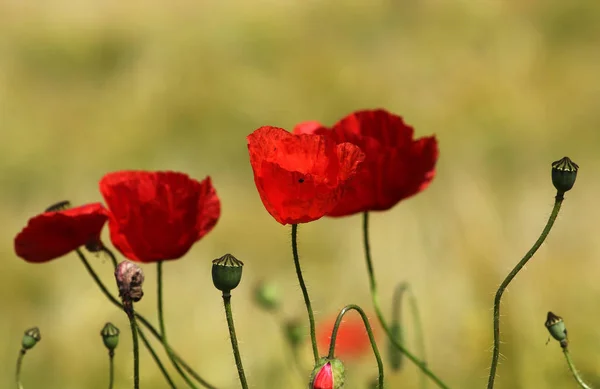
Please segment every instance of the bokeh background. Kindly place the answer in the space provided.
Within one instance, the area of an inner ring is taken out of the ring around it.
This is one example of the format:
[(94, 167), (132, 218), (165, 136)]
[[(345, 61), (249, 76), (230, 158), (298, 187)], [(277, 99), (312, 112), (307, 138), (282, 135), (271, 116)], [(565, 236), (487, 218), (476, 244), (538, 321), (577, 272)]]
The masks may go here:
[[(306, 384), (285, 360), (289, 355), (276, 318), (260, 310), (252, 301), (253, 285), (262, 280), (275, 281), (285, 302), (280, 317), (305, 319), (305, 311), (293, 268), (288, 229), (275, 222), (264, 209), (255, 190), (244, 137), (262, 124), (290, 128), (299, 121), (318, 120), (330, 125), (355, 109), (384, 107), (405, 117), (419, 136), (437, 134), (441, 149), (437, 176), (429, 189), (386, 212), (372, 215), (372, 246), (383, 303), (389, 308), (394, 285), (410, 280), (422, 310), (429, 364), (452, 388), (482, 388), (486, 384), (492, 345), (492, 302), (496, 287), (537, 238), (551, 210), (555, 192), (550, 182), (550, 163), (568, 154), (581, 167), (575, 188), (569, 193), (548, 241), (510, 287), (502, 307), (502, 356), (496, 388), (575, 388), (557, 343), (546, 344), (545, 316), (549, 309), (566, 318), (574, 360), (589, 384), (600, 385), (600, 309), (600, 246), (598, 239), (600, 184), (600, 4), (590, 0), (389, 0), (89, 1), (55, 0), (32, 2), (1, 0), (0, 5), (0, 242), (0, 388), (13, 387), (14, 366), (23, 330), (38, 324), (43, 340), (24, 360), (25, 388), (70, 389), (106, 387), (107, 357), (98, 332), (106, 321), (112, 321), (124, 332), (117, 353), (117, 388), (130, 388), (132, 363), (126, 317), (103, 298), (74, 254), (42, 265), (28, 264), (13, 255), (13, 238), (32, 216), (53, 202), (69, 198), (75, 204), (101, 200), (96, 183), (105, 172), (123, 169), (181, 170), (199, 179), (211, 174), (224, 209), (218, 225), (184, 259), (166, 265), (167, 324), (171, 343), (202, 375), (219, 388), (238, 388), (220, 295), (211, 285), (209, 261), (229, 251), (245, 262), (244, 280), (233, 296), (234, 312), (248, 378), (253, 388), (306, 388)], [(371, 307), (360, 238), (360, 216), (344, 219), (325, 219), (300, 227), (300, 252), (318, 321), (326, 320), (348, 302)], [(350, 363), (348, 388), (364, 388), (376, 371), (374, 359), (370, 355)], [(142, 351), (142, 388), (168, 387), (146, 351)], [(417, 388), (418, 370), (408, 363), (400, 374), (388, 374), (388, 388)], [(155, 268), (147, 265), (146, 295), (137, 310), (155, 319)], [(100, 274), (113, 286), (109, 261), (101, 257), (92, 259)], [(309, 368), (311, 356), (307, 343), (301, 361)], [(414, 349), (413, 329), (407, 321), (408, 346)]]

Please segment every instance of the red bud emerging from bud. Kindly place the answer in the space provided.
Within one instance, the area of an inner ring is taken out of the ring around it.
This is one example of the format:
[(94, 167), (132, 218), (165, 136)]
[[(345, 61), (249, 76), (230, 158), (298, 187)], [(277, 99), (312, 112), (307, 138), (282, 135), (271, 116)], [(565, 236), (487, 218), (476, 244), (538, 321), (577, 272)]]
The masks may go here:
[(344, 367), (341, 361), (337, 359), (321, 358), (315, 367), (312, 373), (311, 380), (310, 389), (339, 389), (343, 388), (344, 382)]

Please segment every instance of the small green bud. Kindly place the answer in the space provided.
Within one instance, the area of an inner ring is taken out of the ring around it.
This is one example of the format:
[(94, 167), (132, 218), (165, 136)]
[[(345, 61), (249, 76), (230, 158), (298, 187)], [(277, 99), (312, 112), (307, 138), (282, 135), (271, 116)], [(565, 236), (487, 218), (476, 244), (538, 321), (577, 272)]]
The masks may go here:
[(254, 294), (254, 298), (256, 303), (262, 308), (267, 311), (274, 311), (278, 309), (280, 304), (280, 297), (279, 291), (277, 287), (274, 283), (266, 282), (261, 282), (255, 287)]
[(568, 343), (567, 332), (565, 324), (562, 318), (558, 316), (551, 312), (548, 312), (547, 317), (545, 324), (546, 327), (553, 338), (560, 342), (562, 348), (566, 347)]
[(316, 364), (311, 374), (309, 389), (339, 389), (343, 388), (345, 379), (345, 371), (343, 363), (339, 359), (323, 357)]
[(212, 271), (212, 277), (214, 286), (218, 289), (227, 294), (238, 286), (241, 280), (243, 265), (243, 263), (230, 254), (225, 254), (223, 257), (213, 260)]
[(576, 179), (579, 166), (567, 157), (561, 159), (552, 163), (552, 181), (554, 185), (558, 192), (563, 193), (570, 190), (574, 185)]
[(41, 335), (38, 327), (34, 327), (25, 331), (22, 341), (22, 347), (25, 351), (26, 350), (33, 348), (41, 339)]
[(105, 346), (108, 350), (113, 350), (117, 347), (119, 340), (119, 334), (120, 332), (118, 328), (111, 323), (106, 323), (101, 332), (102, 339)]
[(286, 323), (285, 327), (286, 337), (289, 343), (295, 348), (301, 344), (302, 344), (306, 337), (306, 331), (305, 327), (296, 320), (291, 320)]

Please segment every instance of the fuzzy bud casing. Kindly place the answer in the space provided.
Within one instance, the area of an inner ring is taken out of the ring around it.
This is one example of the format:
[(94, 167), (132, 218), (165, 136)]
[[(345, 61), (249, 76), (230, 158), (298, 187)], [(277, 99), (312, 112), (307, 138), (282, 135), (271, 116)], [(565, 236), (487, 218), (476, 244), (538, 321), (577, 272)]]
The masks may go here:
[(344, 385), (345, 376), (344, 365), (339, 359), (333, 358), (330, 359), (325, 357), (320, 359), (313, 370), (311, 376), (309, 389), (341, 389)]

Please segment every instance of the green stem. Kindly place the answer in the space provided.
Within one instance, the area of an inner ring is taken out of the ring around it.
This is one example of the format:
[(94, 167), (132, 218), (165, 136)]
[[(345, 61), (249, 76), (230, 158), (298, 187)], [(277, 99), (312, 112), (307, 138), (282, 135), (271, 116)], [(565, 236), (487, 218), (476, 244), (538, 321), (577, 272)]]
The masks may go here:
[(576, 381), (581, 388), (586, 389), (590, 389), (592, 388), (583, 381), (574, 365), (567, 347), (564, 347), (563, 350), (567, 363)]
[(153, 359), (161, 371), (161, 372), (167, 381), (169, 385), (172, 389), (176, 389), (176, 386), (172, 380), (165, 367), (146, 337), (140, 326), (138, 324), (137, 328), (139, 336), (144, 344), (146, 348), (150, 353)]
[(231, 306), (231, 295), (227, 292), (223, 292), (223, 299), (224, 305), (229, 331), (233, 352), (240, 381), (241, 385), (243, 389), (248, 389), (248, 386), (245, 375), (239, 350), (234, 324), (232, 311)]
[[(210, 384), (205, 380), (194, 370), (166, 343), (162, 342), (162, 336), (146, 318), (136, 312), (135, 315), (138, 320), (148, 329), (157, 340), (161, 341), (168, 355), (173, 354), (172, 364), (183, 377), (186, 378), (180, 371), (180, 364), (199, 384), (208, 389), (216, 389), (216, 387)], [(113, 296), (93, 269), (83, 254), (80, 250), (75, 250), (84, 266), (97, 285), (110, 302), (121, 309), (123, 309), (123, 306), (115, 296)]]
[(524, 256), (507, 276), (497, 290), (494, 301), (493, 322), (493, 335), (494, 339), (492, 360), (490, 370), (487, 389), (492, 389), (494, 385), (500, 350), (500, 305), (502, 296), (507, 287), (514, 278), (533, 256), (547, 237), (556, 219), (561, 207), (564, 198), (563, 193), (558, 192), (555, 198), (554, 206), (551, 214), (541, 234), (530, 250)]
[(158, 311), (158, 315), (159, 325), (161, 336), (162, 342), (165, 348), (167, 355), (176, 369), (180, 375), (185, 381), (190, 388), (197, 389), (196, 385), (192, 382), (178, 365), (173, 356), (173, 355), (168, 346), (165, 322), (164, 318), (163, 299), (163, 276), (162, 267), (163, 261), (159, 261), (157, 264), (157, 291)]
[(307, 289), (303, 277), (299, 259), (297, 243), (297, 224), (292, 224), (292, 247), (294, 263), (297, 276), (303, 295), (309, 319), (311, 341), (312, 345), (313, 356), (315, 364), (319, 361), (319, 353), (317, 344), (316, 335), (314, 315)]
[(386, 334), (395, 347), (399, 350), (412, 362), (420, 368), (422, 372), (437, 384), (440, 388), (449, 389), (449, 387), (428, 368), (426, 363), (418, 359), (397, 341), (389, 326), (386, 322), (380, 305), (377, 287), (371, 255), (369, 242), (368, 225), (368, 212), (363, 212), (363, 238), (365, 253), (365, 257), (369, 278), (371, 295), (374, 308), (379, 321)]
[(332, 331), (328, 356), (329, 359), (334, 358), (338, 330), (344, 316), (348, 311), (353, 310), (357, 311), (360, 315), (362, 319), (369, 337), (375, 358), (376, 358), (378, 367), (378, 389), (384, 389), (384, 371), (383, 364), (368, 318), (360, 306), (351, 303), (343, 308), (338, 315)]
[(16, 369), (16, 384), (18, 389), (23, 389), (23, 386), (21, 380), (21, 370), (23, 359), (26, 353), (26, 349), (22, 348), (19, 352), (19, 355), (17, 360)]
[(109, 389), (113, 389), (114, 383), (114, 350), (110, 349), (112, 350), (109, 350)]
[(139, 389), (139, 349), (137, 329), (134, 311), (133, 305), (131, 301), (124, 304), (124, 309), (127, 314), (130, 324), (131, 331), (132, 335), (133, 351), (134, 369), (134, 389)]
[(114, 254), (111, 250), (106, 247), (103, 246), (102, 249), (109, 257), (114, 268), (116, 269), (118, 262)]
[[(420, 358), (426, 365), (426, 353), (425, 342), (422, 323), (420, 314), (415, 294), (408, 282), (401, 282), (396, 288), (393, 299), (392, 312), (392, 328), (395, 325), (401, 325), (401, 303), (404, 293), (408, 292), (409, 296), (409, 302), (414, 324), (415, 332)], [(428, 384), (427, 378), (423, 373), (421, 376), (421, 388), (427, 388)], [(398, 342), (402, 344), (402, 341), (398, 338)]]
[(160, 332), (162, 336), (163, 342), (167, 341), (164, 317), (163, 304), (163, 296), (162, 267), (163, 261), (157, 261), (157, 293), (158, 311), (158, 315)]

